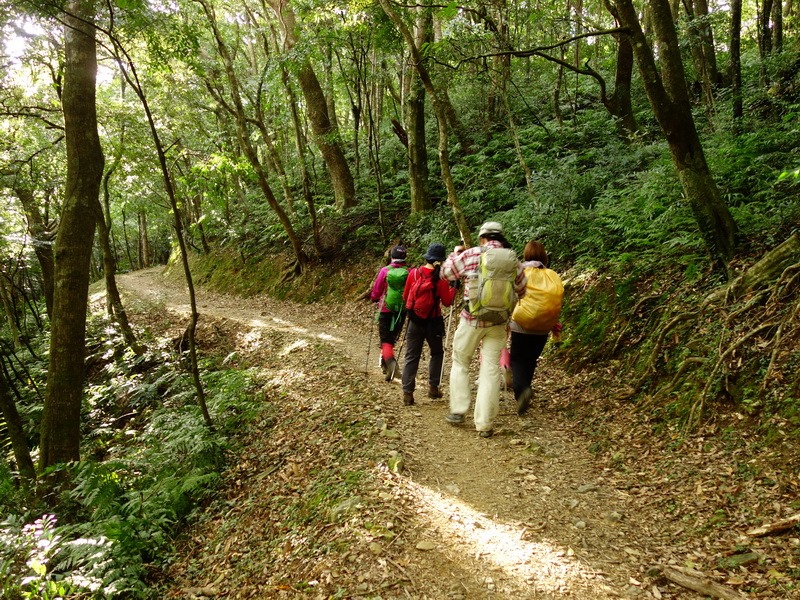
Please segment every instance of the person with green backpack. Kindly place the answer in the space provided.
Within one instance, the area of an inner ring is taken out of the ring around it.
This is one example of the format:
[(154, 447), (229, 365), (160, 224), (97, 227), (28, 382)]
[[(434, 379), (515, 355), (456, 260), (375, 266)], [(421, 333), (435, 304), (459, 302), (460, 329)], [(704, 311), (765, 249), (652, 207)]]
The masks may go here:
[(397, 371), (397, 363), (394, 353), (394, 347), (405, 321), (405, 310), (403, 293), (408, 273), (406, 262), (407, 251), (403, 245), (397, 245), (392, 248), (390, 253), (391, 263), (380, 270), (373, 285), (370, 298), (374, 302), (379, 303), (378, 327), (381, 351), (381, 367), (385, 375), (386, 381), (392, 381)]
[(506, 326), (518, 299), (526, 293), (526, 278), (521, 264), (503, 234), (502, 224), (495, 222), (485, 222), (479, 231), (479, 246), (467, 249), (458, 245), (441, 266), (441, 277), (451, 281), (465, 280), (464, 291), (464, 307), (453, 339), (452, 358), (449, 386), (450, 392), (448, 422), (454, 425), (463, 423), (471, 402), (471, 391), (469, 369), (472, 358), (480, 345), (481, 357), (477, 395), (474, 410), (474, 424), (481, 437), (487, 438), (493, 436), (493, 422), (499, 411), (500, 379), (500, 355), (506, 344)]

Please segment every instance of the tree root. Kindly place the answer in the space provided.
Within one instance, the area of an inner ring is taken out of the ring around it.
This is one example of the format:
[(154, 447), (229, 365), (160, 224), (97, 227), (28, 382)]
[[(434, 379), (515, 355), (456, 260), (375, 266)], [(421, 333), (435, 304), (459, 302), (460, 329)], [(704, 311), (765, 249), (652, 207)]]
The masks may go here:
[(760, 333), (765, 330), (780, 324), (780, 322), (771, 322), (760, 326), (750, 332), (732, 344), (721, 354), (708, 377), (705, 385), (698, 399), (692, 406), (686, 426), (686, 430), (692, 430), (696, 424), (703, 409), (708, 392), (712, 385), (716, 375), (724, 363), (725, 359), (746, 342)]
[[(621, 347), (623, 338), (635, 320), (638, 312), (646, 302), (661, 297), (663, 294), (652, 294), (654, 295), (647, 296), (639, 300), (630, 312), (631, 317), (628, 322), (620, 333), (612, 349), (611, 354), (614, 357)], [(641, 335), (636, 343), (642, 339)]]
[(640, 389), (647, 377), (654, 372), (656, 360), (661, 351), (666, 336), (676, 325), (682, 321), (690, 319), (698, 314), (686, 312), (676, 316), (665, 325), (662, 330), (657, 339), (649, 358), (648, 363), (643, 374), (634, 387)]

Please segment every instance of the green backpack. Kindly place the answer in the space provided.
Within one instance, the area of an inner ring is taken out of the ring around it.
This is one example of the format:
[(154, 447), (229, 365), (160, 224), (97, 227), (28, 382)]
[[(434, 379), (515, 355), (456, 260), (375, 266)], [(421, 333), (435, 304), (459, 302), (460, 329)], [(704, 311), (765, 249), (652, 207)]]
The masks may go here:
[(402, 310), (404, 306), (403, 295), (405, 284), (408, 274), (408, 268), (404, 266), (389, 266), (387, 273), (387, 288), (384, 300), (384, 305), (390, 310), (394, 312), (398, 312)]
[(482, 247), (479, 265), (477, 271), (468, 278), (467, 285), (469, 301), (468, 308), (469, 312), (480, 320), (493, 323), (504, 323), (509, 319), (516, 305), (517, 299), (514, 287), (517, 274), (517, 258), (513, 249)]

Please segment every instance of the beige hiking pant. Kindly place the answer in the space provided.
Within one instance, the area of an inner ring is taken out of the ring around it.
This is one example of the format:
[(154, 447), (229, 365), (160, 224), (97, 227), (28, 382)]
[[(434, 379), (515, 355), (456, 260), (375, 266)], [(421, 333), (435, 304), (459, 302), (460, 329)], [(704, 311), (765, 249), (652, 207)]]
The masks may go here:
[(478, 383), (478, 388), (474, 411), (474, 423), (477, 431), (491, 430), (495, 419), (499, 411), (500, 373), (499, 361), (501, 352), (506, 344), (506, 325), (502, 324), (486, 327), (477, 327), (462, 317), (454, 336), (452, 365), (449, 384), (450, 400), (450, 413), (465, 415), (471, 405), (471, 386), (469, 372), (470, 363), (479, 345), (481, 345), (481, 358)]

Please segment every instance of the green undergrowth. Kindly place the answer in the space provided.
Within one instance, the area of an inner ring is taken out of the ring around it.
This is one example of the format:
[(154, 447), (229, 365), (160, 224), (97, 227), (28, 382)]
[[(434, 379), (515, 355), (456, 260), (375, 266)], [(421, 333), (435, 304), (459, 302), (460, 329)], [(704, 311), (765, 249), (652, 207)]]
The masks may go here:
[(92, 369), (83, 408), (83, 462), (62, 466), (71, 484), (60, 495), (52, 512), (44, 512), (34, 497), (8, 493), (0, 497), (4, 520), (0, 526), (0, 590), (4, 598), (153, 597), (147, 578), (170, 558), (174, 536), (197, 512), (220, 485), (220, 475), (237, 443), (236, 433), (264, 409), (252, 403), (256, 382), (255, 372), (244, 370), (210, 370), (210, 360), (202, 366), (202, 377), (215, 430), (211, 431), (202, 420), (191, 379), (169, 347), (169, 339), (160, 340), (159, 349), (138, 357), (121, 349), (118, 334), (101, 318), (94, 317), (89, 328), (90, 346), (97, 351), (88, 359)]

